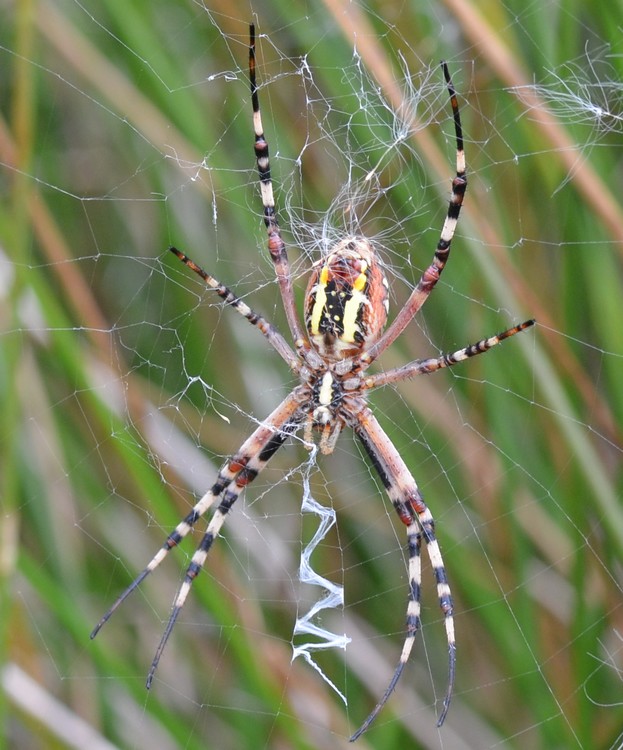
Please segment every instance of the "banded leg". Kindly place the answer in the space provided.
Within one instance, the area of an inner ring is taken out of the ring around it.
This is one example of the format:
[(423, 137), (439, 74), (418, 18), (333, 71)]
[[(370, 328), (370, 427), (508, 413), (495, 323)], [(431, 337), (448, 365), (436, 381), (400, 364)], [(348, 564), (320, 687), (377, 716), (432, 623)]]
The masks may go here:
[(191, 588), (193, 582), (200, 572), (210, 550), (222, 527), (231, 508), (246, 486), (254, 480), (271, 457), (283, 444), (288, 436), (298, 429), (300, 417), (291, 416), (270, 438), (256, 455), (252, 456), (242, 467), (228, 489), (223, 492), (222, 500), (211, 518), (206, 531), (188, 566), (185, 576), (176, 596), (170, 616), (157, 649), (147, 677), (146, 686), (149, 689), (162, 654)]
[(406, 621), (406, 635), (399, 661), (393, 676), (382, 697), (362, 725), (350, 739), (354, 741), (368, 729), (389, 698), (402, 674), (411, 652), (417, 633), (421, 627), (420, 610), (421, 580), (421, 543), (423, 537), (436, 581), (438, 598), (444, 618), (448, 648), (448, 683), (442, 709), (437, 722), (438, 727), (444, 722), (450, 704), (454, 684), (456, 664), (456, 650), (453, 614), (453, 602), (442, 557), (435, 533), (433, 517), (423, 500), (416, 483), (404, 462), (367, 406), (361, 413), (354, 428), (382, 482), (400, 519), (407, 526), (409, 568), (409, 594)]
[(450, 98), (455, 129), (456, 149), (456, 175), (452, 182), (451, 194), (447, 212), (432, 262), (424, 272), (403, 308), (399, 312), (389, 327), (381, 337), (367, 352), (362, 355), (362, 359), (369, 363), (375, 360), (404, 330), (423, 305), (433, 290), (447, 262), (451, 246), (467, 186), (466, 167), (462, 129), (457, 97), (446, 62), (441, 62)]
[(275, 269), (288, 324), (297, 351), (308, 347), (297, 314), (290, 270), (286, 247), (281, 235), (276, 212), (271, 176), (268, 144), (264, 134), (259, 103), (258, 88), (256, 77), (255, 52), (255, 26), (251, 23), (250, 28), (249, 59), (249, 78), (252, 102), (255, 142), (254, 146), (260, 183), (261, 196), (263, 205), (264, 221), (268, 235), (268, 247)]
[(223, 497), (210, 522), (201, 544), (192, 559), (183, 584), (176, 598), (173, 611), (150, 672), (148, 686), (155, 670), (157, 662), (188, 593), (192, 581), (198, 573), (207, 553), (200, 555), (201, 549), (207, 545), (206, 538), (210, 533), (215, 537), (223, 523), (226, 513), (248, 484), (256, 477), (276, 451), (296, 428), (301, 418), (297, 413), (300, 405), (296, 389), (270, 415), (245, 442), (235, 456), (222, 467), (215, 483), (168, 536), (163, 545), (146, 567), (117, 599), (92, 631), (90, 637), (94, 638), (110, 617), (147, 576), (157, 568), (171, 550), (178, 545), (219, 497)]
[(506, 339), (534, 325), (536, 320), (531, 319), (488, 338), (479, 341), (455, 352), (444, 354), (437, 358), (432, 358), (416, 360), (406, 365), (370, 376), (365, 379), (364, 388), (369, 389), (410, 378), (420, 374), (427, 374), (443, 368), (447, 368), (472, 357), (486, 352)]
[(276, 328), (262, 316), (254, 311), (230, 289), (205, 271), (187, 256), (174, 247), (168, 249), (187, 266), (202, 278), (209, 287), (216, 291), (226, 304), (231, 306), (253, 325), (257, 327), (277, 352), (296, 374), (299, 370), (299, 361), (286, 340)]

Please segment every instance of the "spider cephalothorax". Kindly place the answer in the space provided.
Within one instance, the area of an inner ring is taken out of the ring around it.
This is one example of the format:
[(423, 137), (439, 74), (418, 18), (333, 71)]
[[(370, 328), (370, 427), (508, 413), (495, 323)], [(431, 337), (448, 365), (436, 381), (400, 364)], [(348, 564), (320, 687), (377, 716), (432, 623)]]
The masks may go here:
[(311, 444), (316, 432), (321, 453), (332, 453), (341, 430), (350, 426), (361, 442), (407, 532), (409, 589), (405, 641), (395, 673), (381, 699), (350, 740), (355, 740), (369, 727), (394, 689), (408, 659), (420, 624), (421, 545), (424, 541), (436, 582), (438, 601), (444, 618), (448, 648), (448, 684), (437, 726), (444, 722), (452, 696), (456, 659), (452, 598), (435, 532), (433, 518), (410, 471), (366, 403), (370, 389), (448, 367), (485, 351), (534, 324), (532, 319), (452, 353), (414, 361), (397, 368), (368, 375), (366, 370), (401, 334), (432, 292), (447, 262), (467, 183), (458, 103), (446, 64), (442, 63), (453, 114), (456, 143), (456, 168), (448, 209), (432, 261), (387, 330), (388, 296), (387, 282), (373, 246), (366, 238), (350, 236), (340, 241), (312, 269), (304, 304), (305, 335), (296, 311), (287, 253), (276, 217), (267, 144), (263, 131), (255, 71), (255, 31), (250, 25), (249, 67), (255, 146), (269, 250), (275, 268), (294, 349), (275, 328), (224, 285), (175, 248), (170, 249), (184, 263), (203, 278), (207, 285), (258, 329), (301, 381), (220, 469), (216, 481), (166, 539), (161, 549), (100, 620), (90, 637), (94, 637), (117, 608), (160, 563), (216, 502), (218, 502), (174, 601), (173, 609), (155, 654), (147, 680), (149, 688), (162, 653), (193, 583), (234, 502), (288, 438), (302, 427), (305, 442)]

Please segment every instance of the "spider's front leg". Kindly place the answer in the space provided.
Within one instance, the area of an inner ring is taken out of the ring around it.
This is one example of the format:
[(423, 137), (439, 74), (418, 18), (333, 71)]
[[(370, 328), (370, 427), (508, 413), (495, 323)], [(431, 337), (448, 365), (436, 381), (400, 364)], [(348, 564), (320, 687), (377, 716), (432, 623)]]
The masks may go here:
[(184, 579), (176, 596), (170, 616), (155, 654), (147, 679), (147, 687), (149, 688), (162, 653), (188, 595), (193, 582), (201, 570), (210, 549), (221, 529), (231, 508), (248, 484), (254, 480), (277, 450), (298, 427), (302, 417), (300, 413), (301, 392), (296, 388), (257, 428), (236, 453), (221, 469), (215, 483), (168, 536), (160, 549), (141, 573), (116, 600), (91, 633), (91, 638), (95, 637), (116, 610), (140, 584), (163, 560), (173, 547), (177, 546), (216, 501), (220, 501), (209, 522), (205, 533), (189, 564)]
[(435, 534), (433, 517), (423, 500), (416, 483), (406, 465), (370, 410), (366, 406), (359, 414), (353, 428), (362, 443), (388, 494), (401, 520), (407, 528), (409, 563), (409, 596), (406, 621), (406, 635), (400, 658), (394, 674), (384, 694), (370, 714), (350, 740), (355, 740), (368, 729), (391, 695), (402, 673), (410, 655), (416, 635), (420, 627), (421, 559), (421, 541), (424, 540), (436, 580), (439, 604), (444, 616), (448, 648), (448, 683), (442, 709), (436, 725), (441, 726), (445, 719), (449, 707), (454, 685), (456, 662), (456, 645), (455, 641), (452, 597), (440, 549)]

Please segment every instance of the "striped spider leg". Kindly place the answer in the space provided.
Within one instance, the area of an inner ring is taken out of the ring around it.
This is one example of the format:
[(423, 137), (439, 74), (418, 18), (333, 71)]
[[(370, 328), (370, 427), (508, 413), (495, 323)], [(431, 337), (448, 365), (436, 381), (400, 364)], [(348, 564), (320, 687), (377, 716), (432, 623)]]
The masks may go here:
[(384, 334), (361, 356), (370, 365), (404, 330), (426, 301), (436, 285), (447, 262), (467, 187), (466, 164), (462, 128), (457, 98), (447, 64), (443, 60), (441, 64), (449, 93), (455, 129), (456, 153), (456, 175), (452, 181), (450, 198), (447, 212), (431, 264), (426, 269), (406, 302)]
[[(102, 627), (122, 603), (163, 560), (171, 549), (179, 544), (199, 520), (222, 495), (222, 500), (187, 571), (186, 576), (178, 594), (171, 615), (150, 670), (147, 684), (149, 688), (161, 654), (189, 591), (190, 585), (200, 570), (197, 563), (199, 559), (204, 560), (213, 541), (222, 526), (227, 513), (246, 485), (254, 479), (296, 426), (297, 399), (295, 390), (256, 430), (241, 447), (236, 455), (221, 468), (216, 482), (194, 506), (187, 515), (167, 537), (162, 547), (146, 567), (115, 601), (91, 632), (91, 639), (95, 638)], [(227, 287), (205, 271), (179, 250), (171, 246), (170, 251), (203, 279), (205, 283), (219, 295), (227, 305), (231, 306), (260, 331), (295, 373), (299, 371), (299, 360), (281, 334), (264, 318), (253, 310)]]
[[(370, 726), (387, 701), (396, 686), (410, 655), (416, 635), (421, 625), (420, 613), (421, 567), (420, 554), (423, 537), (436, 581), (439, 604), (444, 616), (448, 649), (448, 681), (442, 709), (437, 722), (439, 728), (445, 720), (452, 696), (456, 670), (456, 647), (453, 614), (453, 604), (444, 564), (436, 537), (434, 520), (422, 497), (415, 480), (398, 452), (370, 410), (366, 406), (353, 426), (386, 490), (400, 519), (406, 525), (409, 557), (409, 596), (406, 621), (406, 636), (398, 664), (385, 692), (365, 721), (350, 739), (354, 741)], [(529, 320), (453, 353), (447, 353), (437, 358), (417, 360), (402, 367), (365, 377), (362, 388), (371, 389), (455, 365), (467, 359), (487, 351), (501, 342), (533, 325), (535, 321)]]
[(400, 455), (367, 406), (360, 414), (354, 428), (383, 484), (400, 519), (407, 528), (408, 553), (409, 597), (406, 622), (406, 636), (398, 665), (382, 697), (364, 722), (351, 738), (353, 742), (370, 726), (391, 695), (407, 663), (416, 635), (420, 628), (421, 542), (423, 536), (436, 580), (439, 603), (444, 616), (449, 654), (449, 669), (448, 684), (442, 712), (438, 720), (438, 727), (443, 723), (450, 703), (454, 683), (456, 656), (452, 598), (441, 553), (435, 535), (433, 517), (423, 500), (416, 483)]
[(343, 427), (351, 427), (361, 442), (407, 531), (409, 567), (409, 592), (405, 640), (397, 668), (382, 698), (350, 740), (354, 740), (367, 730), (391, 695), (406, 665), (420, 624), (421, 548), (423, 539), (436, 579), (439, 604), (444, 616), (448, 648), (448, 683), (438, 726), (444, 722), (451, 699), (456, 668), (456, 653), (452, 599), (432, 517), (407, 466), (366, 404), (371, 389), (451, 366), (482, 353), (533, 324), (531, 320), (455, 352), (413, 362), (393, 370), (367, 375), (368, 366), (400, 335), (428, 298), (447, 262), (467, 184), (462, 130), (457, 99), (447, 66), (442, 64), (453, 114), (456, 143), (456, 172), (447, 213), (432, 261), (411, 294), (407, 302), (384, 333), (388, 310), (388, 284), (374, 246), (364, 237), (348, 236), (340, 240), (313, 266), (304, 299), (303, 325), (297, 314), (287, 251), (278, 224), (272, 186), (268, 146), (263, 130), (255, 68), (255, 28), (250, 25), (249, 70), (256, 158), (268, 247), (275, 270), (294, 349), (267, 319), (256, 313), (232, 291), (174, 247), (170, 250), (229, 305), (259, 330), (300, 381), (222, 467), (214, 484), (169, 535), (152, 560), (111, 606), (91, 633), (93, 639), (122, 603), (164, 559), (172, 548), (177, 546), (207, 512), (212, 511), (205, 532), (187, 568), (146, 680), (149, 688), (161, 656), (191, 588), (234, 503), (289, 437), (302, 428), (304, 442), (309, 445), (317, 435), (320, 453), (331, 454)]
[(157, 568), (171, 550), (178, 545), (216, 501), (220, 501), (209, 522), (203, 537), (192, 558), (175, 599), (172, 610), (148, 674), (146, 685), (149, 690), (162, 653), (188, 595), (192, 584), (202, 567), (213, 543), (220, 531), (230, 510), (248, 484), (256, 478), (269, 460), (291, 434), (297, 430), (300, 420), (300, 393), (295, 389), (260, 425), (243, 444), (237, 453), (221, 468), (216, 481), (186, 516), (167, 537), (163, 545), (146, 567), (115, 601), (93, 630), (90, 637), (94, 638), (116, 610), (132, 592), (136, 590), (145, 578)]
[(411, 378), (420, 374), (428, 374), (464, 361), (478, 354), (484, 353), (508, 338), (527, 329), (535, 324), (535, 319), (530, 319), (503, 331), (495, 335), (479, 341), (455, 352), (443, 354), (439, 357), (416, 360), (406, 365), (366, 377), (364, 387), (370, 389)]
[(268, 249), (274, 265), (289, 328), (297, 351), (308, 350), (309, 345), (303, 333), (296, 309), (292, 281), (286, 247), (282, 237), (276, 213), (270, 167), (268, 144), (264, 134), (259, 102), (258, 86), (256, 75), (255, 40), (255, 26), (251, 23), (250, 28), (249, 57), (249, 80), (251, 93), (255, 141), (254, 147), (260, 183), (264, 220), (268, 235)]

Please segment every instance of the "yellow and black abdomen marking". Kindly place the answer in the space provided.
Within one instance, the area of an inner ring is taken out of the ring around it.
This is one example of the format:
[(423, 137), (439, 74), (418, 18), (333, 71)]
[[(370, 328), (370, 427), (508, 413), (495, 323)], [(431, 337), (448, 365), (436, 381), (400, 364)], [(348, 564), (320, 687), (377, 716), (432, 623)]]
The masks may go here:
[(363, 339), (361, 328), (361, 321), (363, 309), (367, 303), (366, 291), (367, 287), (367, 269), (362, 270), (352, 284), (331, 273), (329, 266), (324, 266), (315, 292), (310, 323), (310, 332), (314, 335), (329, 335), (340, 339), (346, 343), (356, 343), (360, 345)]
[(305, 298), (305, 320), (311, 343), (323, 357), (335, 360), (353, 356), (376, 340), (384, 327), (387, 315), (387, 283), (371, 244), (362, 239), (348, 238), (338, 244), (322, 263), (317, 265), (310, 279)]

